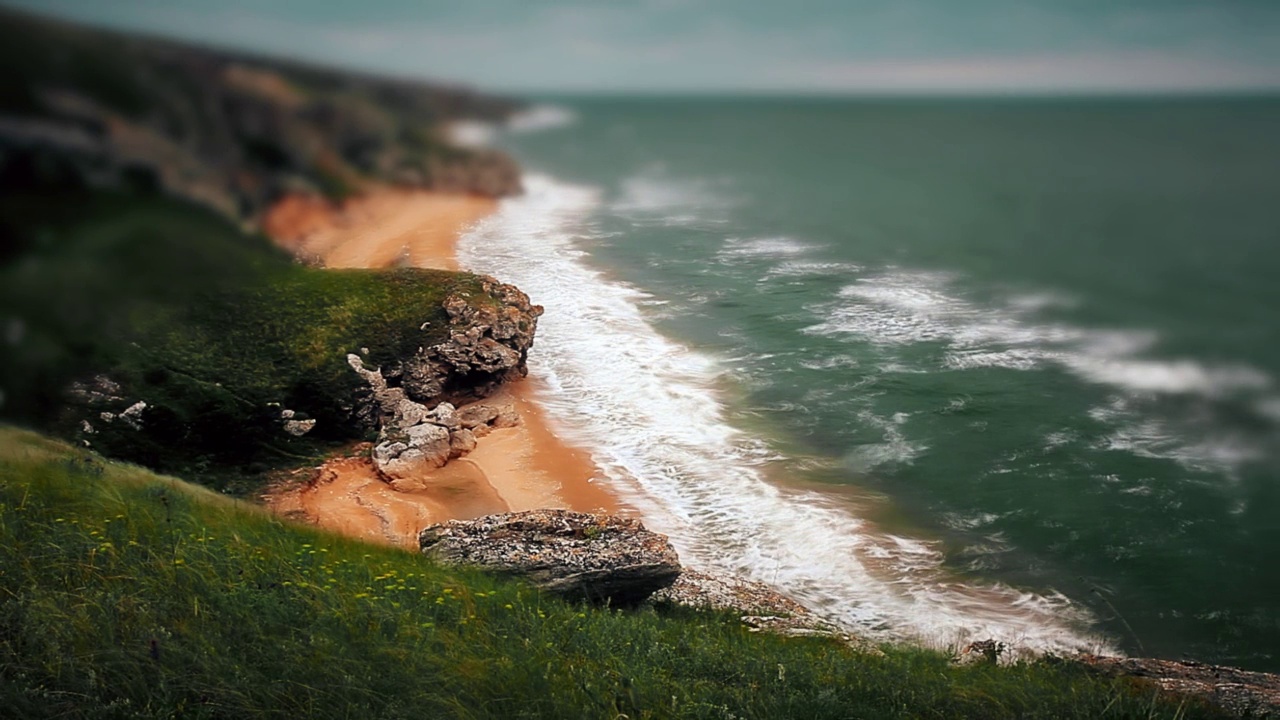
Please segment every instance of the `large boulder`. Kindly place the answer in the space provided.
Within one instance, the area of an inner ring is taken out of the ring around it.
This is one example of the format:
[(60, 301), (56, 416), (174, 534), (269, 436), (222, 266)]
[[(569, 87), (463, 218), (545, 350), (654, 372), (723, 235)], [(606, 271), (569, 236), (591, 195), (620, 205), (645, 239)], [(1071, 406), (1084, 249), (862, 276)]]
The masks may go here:
[(658, 607), (669, 606), (681, 606), (704, 610), (727, 611), (739, 615), (742, 622), (754, 631), (762, 631), (791, 636), (815, 636), (835, 638), (865, 649), (869, 647), (864, 642), (816, 616), (801, 604), (768, 585), (725, 573), (711, 573), (685, 568), (672, 584), (654, 593), (645, 603)]
[(443, 563), (476, 567), (525, 579), (545, 591), (571, 599), (633, 607), (675, 580), (682, 570), (676, 553), (665, 536), (646, 530), (638, 520), (560, 510), (548, 509), (485, 516), (471, 521), (451, 521), (422, 529), (418, 540), (423, 553)]
[(1090, 670), (1108, 677), (1139, 678), (1153, 683), (1165, 692), (1178, 696), (1187, 696), (1198, 698), (1223, 711), (1230, 717), (1251, 718), (1280, 717), (1280, 675), (1250, 671), (1189, 661), (1083, 655), (1076, 659)]

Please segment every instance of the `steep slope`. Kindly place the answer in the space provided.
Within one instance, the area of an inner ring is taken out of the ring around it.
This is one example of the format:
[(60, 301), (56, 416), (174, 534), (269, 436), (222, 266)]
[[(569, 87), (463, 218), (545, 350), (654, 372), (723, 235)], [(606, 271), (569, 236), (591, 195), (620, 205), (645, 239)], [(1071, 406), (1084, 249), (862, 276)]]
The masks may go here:
[(609, 718), (1190, 718), (1210, 716), (1196, 706), (1158, 700), (1146, 685), (1091, 677), (1078, 667), (1048, 664), (954, 666), (942, 655), (903, 648), (869, 654), (832, 641), (750, 633), (732, 616), (692, 613), (621, 612), (560, 602), (519, 584), (438, 566), (419, 555), (370, 545), (279, 522), (250, 505), (26, 433), (0, 427), (0, 715), (15, 717), (252, 717)]

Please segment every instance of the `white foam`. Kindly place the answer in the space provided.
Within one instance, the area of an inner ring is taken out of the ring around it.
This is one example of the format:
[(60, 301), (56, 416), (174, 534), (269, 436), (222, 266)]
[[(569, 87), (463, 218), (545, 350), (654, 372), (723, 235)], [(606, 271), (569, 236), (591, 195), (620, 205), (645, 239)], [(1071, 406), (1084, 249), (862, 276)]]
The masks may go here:
[(480, 121), (467, 120), (451, 122), (447, 127), (448, 140), (456, 146), (475, 148), (491, 145), (497, 133), (497, 127), (491, 123)]
[(998, 367), (1025, 370), (1056, 364), (1091, 382), (1115, 386), (1135, 393), (1190, 394), (1212, 397), (1265, 389), (1273, 382), (1263, 371), (1241, 365), (1208, 365), (1189, 359), (1160, 360), (1134, 357), (1154, 345), (1156, 337), (1152, 331), (1090, 329), (1036, 321), (1033, 312), (1059, 299), (1054, 295), (1016, 297), (1005, 306), (984, 305), (963, 299), (949, 289), (953, 279), (942, 273), (894, 272), (863, 279), (842, 288), (835, 302), (812, 307), (810, 311), (827, 319), (806, 329), (810, 334), (859, 336), (874, 344), (901, 345), (932, 342), (946, 346), (945, 365), (952, 368)]
[(866, 443), (855, 446), (845, 454), (842, 460), (845, 467), (856, 472), (865, 473), (880, 465), (893, 464), (908, 464), (928, 448), (922, 443), (908, 441), (901, 428), (910, 416), (905, 413), (897, 413), (890, 418), (883, 418), (866, 409), (858, 412), (857, 416), (863, 425), (875, 427), (883, 432), (883, 441), (876, 443)]
[(716, 256), (722, 259), (760, 258), (783, 258), (797, 256), (813, 249), (812, 245), (787, 237), (748, 238), (728, 238)]
[[(806, 329), (811, 334), (855, 337), (882, 346), (934, 343), (941, 349), (943, 367), (961, 370), (992, 367), (1024, 371), (1050, 367), (1061, 368), (1090, 383), (1120, 388), (1129, 397), (1151, 401), (1168, 395), (1210, 399), (1255, 396), (1273, 386), (1273, 378), (1258, 369), (1239, 364), (1209, 364), (1185, 358), (1157, 359), (1143, 356), (1157, 343), (1157, 334), (1148, 330), (1088, 329), (1038, 320), (1038, 310), (1067, 305), (1071, 299), (1052, 294), (1014, 296), (1008, 303), (980, 303), (965, 299), (952, 289), (953, 277), (939, 273), (895, 271), (861, 279), (842, 288), (834, 302), (812, 306), (809, 310), (825, 320)], [(1105, 408), (1090, 412), (1094, 419), (1116, 427), (1104, 446), (1145, 457), (1169, 459), (1189, 469), (1235, 475), (1243, 465), (1264, 458), (1267, 450), (1254, 438), (1231, 434), (1203, 418), (1162, 418), (1145, 416), (1138, 408), (1128, 406), (1122, 411)], [(897, 371), (928, 371), (899, 363), (891, 367)], [(1255, 402), (1255, 408), (1265, 414), (1268, 406)]]
[(850, 263), (801, 260), (786, 260), (775, 265), (768, 271), (763, 279), (813, 277), (836, 276), (845, 277), (854, 275), (862, 270), (860, 266)]
[(1253, 439), (1220, 427), (1203, 427), (1205, 423), (1188, 423), (1144, 413), (1137, 402), (1121, 397), (1113, 397), (1106, 405), (1093, 408), (1088, 412), (1091, 418), (1115, 427), (1098, 444), (1106, 449), (1128, 452), (1141, 457), (1173, 461), (1189, 470), (1213, 473), (1231, 480), (1236, 478), (1241, 467), (1267, 457), (1266, 448)]
[(735, 204), (733, 198), (724, 191), (724, 182), (709, 178), (673, 177), (661, 164), (647, 167), (621, 181), (617, 196), (610, 205), (611, 209), (634, 220), (654, 221), (667, 225), (688, 225), (717, 224), (724, 221), (723, 212)]
[(817, 611), (870, 637), (912, 638), (941, 646), (992, 635), (1031, 649), (1060, 651), (1102, 647), (1102, 641), (1082, 630), (1087, 614), (1060, 595), (1031, 595), (1001, 586), (966, 586), (943, 572), (939, 549), (932, 543), (880, 533), (822, 494), (784, 490), (765, 481), (761, 468), (770, 457), (760, 444), (728, 425), (714, 389), (722, 369), (717, 362), (657, 334), (637, 306), (643, 294), (585, 264), (580, 248), (592, 238), (587, 218), (600, 201), (598, 191), (533, 174), (525, 180), (525, 196), (504, 200), (498, 213), (478, 225), (460, 244), (461, 264), (515, 283), (546, 307), (530, 359), (530, 371), (555, 391), (543, 400), (551, 420), (568, 439), (589, 448), (612, 488), (641, 511), (649, 525), (668, 534), (687, 563), (738, 572), (780, 586)]
[(1270, 377), (1260, 371), (1244, 366), (1230, 366), (1208, 367), (1189, 360), (1164, 361), (1085, 355), (1066, 355), (1061, 360), (1082, 376), (1092, 381), (1127, 388), (1135, 391), (1174, 394), (1197, 394), (1207, 396), (1218, 396), (1234, 392), (1266, 389), (1271, 383)]
[(548, 104), (537, 104), (514, 114), (507, 120), (506, 128), (512, 132), (523, 133), (535, 132), (556, 129), (573, 125), (577, 120), (577, 116), (571, 109), (560, 106)]

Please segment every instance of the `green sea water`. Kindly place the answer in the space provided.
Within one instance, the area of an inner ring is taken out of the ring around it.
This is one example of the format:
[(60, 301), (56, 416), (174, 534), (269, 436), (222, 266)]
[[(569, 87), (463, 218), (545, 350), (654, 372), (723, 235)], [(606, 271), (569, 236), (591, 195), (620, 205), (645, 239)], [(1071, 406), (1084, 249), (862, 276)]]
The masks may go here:
[[(1004, 588), (1011, 615), (1032, 604), (1126, 652), (1280, 670), (1280, 103), (1275, 99), (890, 101), (617, 99), (556, 100), (573, 112), (573, 123), (503, 138), (530, 172), (534, 199), (552, 182), (575, 190), (580, 201), (556, 212), (559, 249), (585, 273), (476, 255), (470, 264), (508, 275), (548, 307), (533, 365), (567, 400), (553, 413), (586, 443), (600, 424), (633, 422), (636, 440), (593, 439), (640, 509), (673, 518), (668, 528), (683, 551), (784, 586), (849, 620), (892, 633), (897, 626), (960, 628), (970, 607), (963, 586)], [(806, 502), (830, 510), (823, 523), (848, 522), (848, 547), (812, 536), (789, 554), (771, 554), (804, 519)], [(558, 308), (571, 308), (616, 337), (591, 350), (555, 333)], [(639, 351), (610, 361), (619, 390), (591, 405), (585, 364), (630, 343)], [(636, 411), (662, 392), (639, 375), (695, 377), (666, 419)], [(709, 401), (717, 406), (696, 428), (721, 427), (705, 436), (671, 431)], [(779, 492), (719, 485), (721, 475), (757, 474)], [(867, 575), (847, 578), (849, 608), (832, 599), (854, 553)], [(592, 300), (591, 282), (614, 288)], [(857, 595), (874, 581), (880, 594)], [(719, 442), (730, 450), (698, 454)]]

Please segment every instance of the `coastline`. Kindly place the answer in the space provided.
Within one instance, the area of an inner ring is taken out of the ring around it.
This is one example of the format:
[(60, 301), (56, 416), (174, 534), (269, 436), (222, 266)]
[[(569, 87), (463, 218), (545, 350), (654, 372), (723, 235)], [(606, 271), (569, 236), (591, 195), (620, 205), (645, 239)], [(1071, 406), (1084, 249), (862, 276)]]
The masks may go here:
[[(539, 389), (534, 381), (524, 379), (508, 384), (482, 402), (513, 405), (522, 421), (515, 427), (499, 428), (478, 440), (475, 450), (397, 489), (380, 478), (368, 457), (335, 457), (317, 468), (296, 471), (310, 476), (305, 482), (291, 481), (277, 485), (263, 497), (271, 511), (353, 537), (407, 547), (416, 547), (417, 532), (429, 524), (496, 513), (547, 508), (628, 514), (632, 513), (594, 479), (601, 476), (586, 450), (570, 446), (554, 434), (536, 400)], [(298, 197), (285, 198), (267, 215), (263, 229), (282, 247), (304, 260), (332, 268), (383, 268), (399, 266), (457, 270), (456, 242), (471, 226), (497, 209), (497, 200), (462, 194), (397, 189), (380, 191), (348, 201), (340, 208)]]

